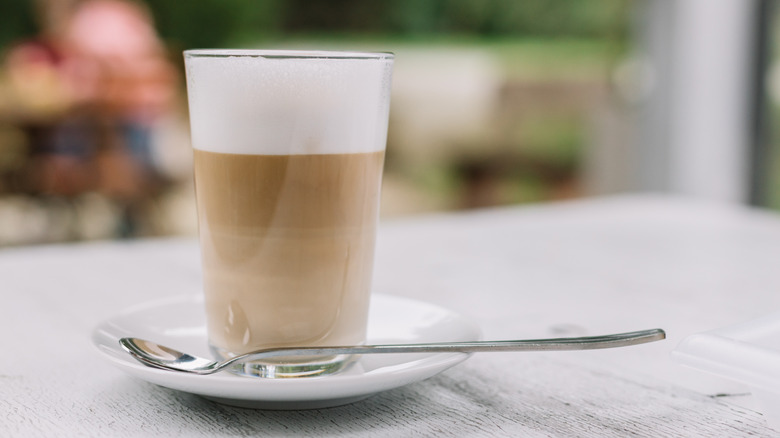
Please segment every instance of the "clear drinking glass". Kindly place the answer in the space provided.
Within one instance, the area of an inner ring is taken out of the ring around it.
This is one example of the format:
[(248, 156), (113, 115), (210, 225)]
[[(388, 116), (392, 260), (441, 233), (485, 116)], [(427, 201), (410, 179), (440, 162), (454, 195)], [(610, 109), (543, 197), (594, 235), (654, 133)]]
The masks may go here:
[[(192, 50), (184, 51), (194, 160), (194, 168), (209, 344), (215, 355), (224, 358), (267, 347), (363, 344), (365, 340), (381, 182), (386, 140), (393, 54), (377, 53), (233, 50)], [(349, 356), (325, 357), (286, 357), (243, 365), (238, 373), (268, 377), (295, 377), (328, 374), (342, 369), (350, 360)]]

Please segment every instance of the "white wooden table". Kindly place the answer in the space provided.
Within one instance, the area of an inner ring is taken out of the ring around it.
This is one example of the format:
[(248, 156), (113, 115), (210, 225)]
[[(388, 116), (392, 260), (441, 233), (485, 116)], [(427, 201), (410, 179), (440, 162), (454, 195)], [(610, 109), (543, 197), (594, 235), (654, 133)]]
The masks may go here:
[(748, 395), (739, 385), (675, 365), (668, 354), (684, 336), (780, 310), (780, 218), (772, 213), (682, 199), (653, 196), (631, 196), (549, 205), (421, 217), (382, 223), (374, 290), (430, 301), (466, 314), (482, 325), (486, 339), (590, 335), (657, 327), (668, 330), (667, 341), (622, 349), (581, 352), (479, 354), (439, 376), (343, 407), (310, 411), (259, 411), (233, 408), (130, 378), (100, 359), (90, 343), (90, 331), (96, 323), (126, 307), (163, 296), (200, 291), (199, 256), (195, 240), (166, 240), (57, 246), (0, 250), (0, 348), (0, 436), (341, 436), (663, 436), (775, 436)]

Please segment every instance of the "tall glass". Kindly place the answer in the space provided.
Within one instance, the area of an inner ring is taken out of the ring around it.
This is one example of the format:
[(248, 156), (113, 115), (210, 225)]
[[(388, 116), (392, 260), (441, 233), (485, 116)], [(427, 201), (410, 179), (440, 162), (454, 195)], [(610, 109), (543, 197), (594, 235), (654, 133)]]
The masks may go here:
[[(386, 140), (393, 54), (377, 53), (232, 50), (192, 50), (184, 52), (194, 158), (194, 168), (209, 344), (213, 352), (222, 359), (266, 347), (344, 345), (359, 344), (365, 341), (382, 173)], [(238, 373), (268, 377), (295, 377), (327, 374), (343, 369), (350, 357), (290, 357), (242, 365)]]

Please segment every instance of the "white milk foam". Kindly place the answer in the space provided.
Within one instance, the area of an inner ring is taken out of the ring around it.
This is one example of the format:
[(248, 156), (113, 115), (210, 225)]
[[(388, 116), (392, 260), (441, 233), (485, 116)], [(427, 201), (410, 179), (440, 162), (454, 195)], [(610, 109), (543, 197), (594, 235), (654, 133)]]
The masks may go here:
[(392, 59), (287, 58), (283, 59), (254, 56), (224, 56), (216, 57), (186, 56), (186, 68), (192, 139), (194, 149), (221, 153), (266, 155), (363, 153), (384, 150), (386, 142)]

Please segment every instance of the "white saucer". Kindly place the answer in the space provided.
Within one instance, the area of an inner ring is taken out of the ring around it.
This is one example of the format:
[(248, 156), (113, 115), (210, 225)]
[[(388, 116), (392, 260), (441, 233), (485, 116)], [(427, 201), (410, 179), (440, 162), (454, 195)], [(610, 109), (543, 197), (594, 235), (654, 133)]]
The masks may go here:
[[(103, 357), (128, 374), (158, 385), (199, 395), (221, 403), (243, 407), (267, 409), (310, 409), (337, 406), (357, 401), (379, 392), (399, 387), (431, 377), (465, 360), (469, 355), (460, 353), (434, 354), (382, 354), (362, 356), (352, 367), (336, 375), (293, 379), (269, 379), (239, 376), (224, 372), (213, 375), (202, 376), (159, 370), (142, 365), (121, 349), (118, 341), (121, 337), (134, 336), (148, 339), (187, 352), (204, 357), (210, 357), (207, 344), (203, 301), (200, 296), (185, 296), (152, 302), (128, 309), (98, 325), (93, 331), (92, 340)], [(444, 308), (411, 299), (375, 294), (372, 298), (369, 320), (368, 344), (403, 343), (420, 343), (442, 341), (472, 341), (481, 338), (478, 327), (463, 317)]]

